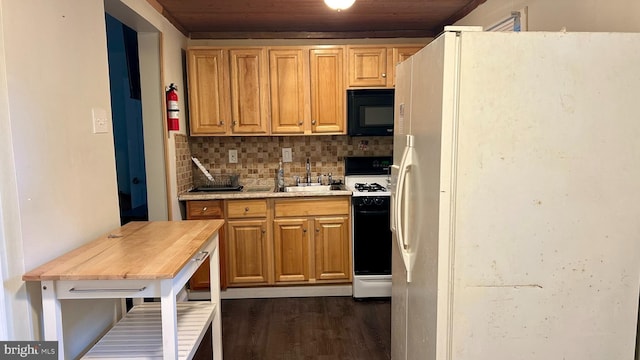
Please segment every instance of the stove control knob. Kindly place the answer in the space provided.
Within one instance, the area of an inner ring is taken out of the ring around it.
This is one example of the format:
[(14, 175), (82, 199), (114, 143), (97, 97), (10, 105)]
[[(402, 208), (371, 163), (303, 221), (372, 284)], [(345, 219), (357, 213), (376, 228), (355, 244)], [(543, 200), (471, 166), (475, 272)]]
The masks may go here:
[(365, 205), (371, 205), (372, 201), (370, 198), (365, 198), (367, 197), (363, 198), (362, 203)]
[(375, 198), (374, 201), (375, 205), (379, 205), (378, 206), (383, 204), (383, 199), (381, 198)]

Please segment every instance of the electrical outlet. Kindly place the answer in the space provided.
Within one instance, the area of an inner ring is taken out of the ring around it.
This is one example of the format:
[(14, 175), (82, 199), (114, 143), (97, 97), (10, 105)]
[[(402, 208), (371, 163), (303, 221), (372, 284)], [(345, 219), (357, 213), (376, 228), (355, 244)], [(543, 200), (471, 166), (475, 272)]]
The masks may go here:
[(101, 108), (92, 108), (92, 112), (93, 132), (94, 134), (103, 133), (109, 133), (110, 127), (110, 123), (107, 114), (106, 110)]
[(290, 148), (282, 148), (282, 161), (285, 162), (292, 162), (292, 149)]
[(237, 150), (233, 149), (231, 150), (229, 150), (229, 163), (237, 163), (238, 161), (238, 157)]

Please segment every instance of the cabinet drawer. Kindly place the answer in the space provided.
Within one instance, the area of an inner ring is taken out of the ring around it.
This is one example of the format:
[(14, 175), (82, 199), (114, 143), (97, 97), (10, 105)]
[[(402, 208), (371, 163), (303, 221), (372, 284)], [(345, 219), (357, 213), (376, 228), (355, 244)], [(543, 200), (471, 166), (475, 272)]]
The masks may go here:
[(188, 201), (186, 205), (187, 213), (187, 219), (205, 219), (220, 218), (224, 218), (223, 207), (222, 200), (195, 200), (191, 201)]
[(275, 217), (300, 216), (327, 216), (344, 214), (345, 215), (349, 214), (350, 201), (348, 197), (339, 197), (328, 199), (324, 198), (318, 199), (311, 199), (279, 200), (275, 202)]
[(227, 201), (227, 218), (244, 218), (263, 217), (267, 217), (267, 201), (264, 199), (260, 199), (258, 200), (231, 200)]

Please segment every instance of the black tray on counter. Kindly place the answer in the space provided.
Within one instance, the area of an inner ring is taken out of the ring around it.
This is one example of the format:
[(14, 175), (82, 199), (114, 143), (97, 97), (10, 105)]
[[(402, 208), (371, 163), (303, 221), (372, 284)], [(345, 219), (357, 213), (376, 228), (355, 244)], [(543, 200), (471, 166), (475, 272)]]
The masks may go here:
[(241, 191), (243, 188), (242, 184), (237, 186), (204, 186), (196, 187), (188, 191), (191, 192), (224, 192)]

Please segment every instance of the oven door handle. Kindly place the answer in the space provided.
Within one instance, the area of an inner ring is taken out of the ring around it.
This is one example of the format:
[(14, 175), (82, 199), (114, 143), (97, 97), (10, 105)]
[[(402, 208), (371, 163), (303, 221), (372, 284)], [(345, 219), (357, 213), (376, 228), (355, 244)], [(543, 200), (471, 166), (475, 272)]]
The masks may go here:
[(387, 210), (355, 210), (356, 214), (376, 215), (389, 215), (389, 211)]

